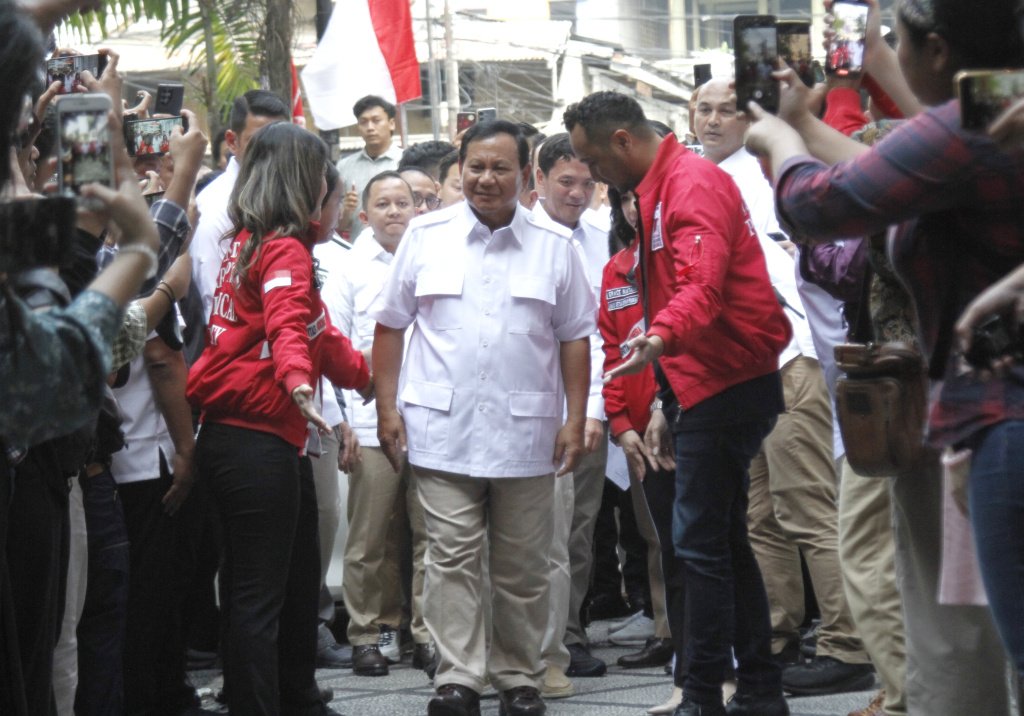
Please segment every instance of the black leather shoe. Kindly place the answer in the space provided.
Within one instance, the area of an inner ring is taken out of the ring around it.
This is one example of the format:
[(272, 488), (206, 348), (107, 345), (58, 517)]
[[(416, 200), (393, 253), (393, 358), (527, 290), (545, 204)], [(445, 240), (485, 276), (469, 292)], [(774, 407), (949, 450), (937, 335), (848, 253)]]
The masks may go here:
[(674, 712), (672, 716), (726, 716), (727, 713), (723, 704), (719, 701), (704, 704), (696, 702), (688, 696), (684, 695), (683, 701), (679, 705)]
[(416, 643), (413, 648), (412, 667), (421, 670), (426, 670), (430, 665), (434, 657), (434, 650), (431, 644), (422, 644)]
[(457, 684), (445, 684), (437, 688), (436, 694), (428, 703), (427, 716), (480, 716), (480, 697), (478, 693), (468, 687)]
[(791, 716), (787, 703), (782, 695), (772, 697), (768, 696), (761, 696), (745, 695), (737, 693), (727, 704), (725, 713), (729, 716)]
[(843, 662), (831, 657), (823, 656), (804, 663), (788, 667), (783, 671), (782, 682), (784, 691), (796, 695), (819, 695), (834, 694), (871, 689), (876, 679), (871, 664), (852, 664)]
[(367, 644), (353, 647), (353, 674), (360, 676), (384, 676), (389, 673), (388, 662), (381, 653), (377, 644)]
[(796, 665), (801, 663), (801, 651), (799, 642), (789, 642), (778, 654), (773, 654), (771, 658), (783, 669)]
[(570, 664), (565, 676), (576, 677), (597, 677), (604, 676), (607, 670), (605, 662), (598, 658), (593, 656), (585, 645), (578, 643), (567, 645), (570, 656)]
[(641, 668), (662, 666), (670, 661), (674, 653), (674, 646), (671, 639), (652, 638), (647, 640), (643, 649), (638, 652), (618, 657), (617, 664), (624, 668)]
[(513, 688), (500, 693), (499, 716), (541, 716), (546, 713), (546, 707), (537, 688), (527, 686)]

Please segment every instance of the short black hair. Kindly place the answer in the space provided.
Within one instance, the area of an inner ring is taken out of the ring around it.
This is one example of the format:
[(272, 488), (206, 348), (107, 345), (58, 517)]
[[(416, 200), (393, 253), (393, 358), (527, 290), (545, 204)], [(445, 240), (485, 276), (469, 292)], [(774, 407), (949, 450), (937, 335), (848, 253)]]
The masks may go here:
[(496, 136), (500, 134), (507, 134), (516, 141), (519, 166), (521, 170), (529, 165), (529, 144), (516, 123), (499, 119), (475, 124), (467, 130), (463, 136), (459, 150), (459, 161), (461, 165), (465, 160), (469, 144)]
[(933, 32), (945, 39), (954, 54), (955, 70), (974, 69), (993, 67), (1017, 67), (1024, 63), (1024, 39), (1021, 35), (1019, 21), (1020, 3), (1016, 0), (988, 0), (981, 2), (970, 0), (933, 0), (933, 26), (924, 26), (918, 19), (909, 15), (901, 4), (897, 11), (908, 33), (908, 37), (915, 46), (921, 46), (929, 33)]
[(571, 160), (577, 158), (570, 142), (569, 133), (563, 132), (554, 135), (546, 139), (539, 150), (537, 162), (542, 174), (546, 177), (554, 166), (562, 159)]
[(289, 106), (278, 95), (266, 90), (257, 89), (248, 91), (243, 95), (235, 99), (232, 106), (229, 125), (231, 130), (237, 134), (243, 131), (247, 119), (250, 115), (285, 120), (290, 118)]
[(394, 105), (378, 95), (368, 95), (359, 99), (353, 106), (353, 113), (357, 120), (364, 112), (375, 107), (379, 107), (385, 111), (389, 119), (394, 119), (396, 114), (396, 109)]
[(436, 181), (440, 181), (440, 164), (443, 159), (456, 148), (453, 143), (442, 140), (430, 140), (412, 145), (404, 150), (397, 169), (401, 171), (408, 167), (415, 167), (421, 169)]
[(452, 166), (457, 166), (459, 162), (459, 152), (454, 149), (442, 159), (439, 164), (439, 183), (443, 184), (447, 179)]
[(523, 135), (528, 139), (530, 139), (536, 135), (540, 134), (543, 140), (543, 134), (533, 125), (524, 121), (522, 121), (517, 123)]
[(665, 123), (658, 120), (648, 120), (648, 124), (658, 136), (663, 138), (674, 132), (671, 127)]
[(371, 189), (374, 184), (389, 179), (397, 179), (403, 182), (409, 190), (411, 198), (413, 192), (411, 187), (396, 170), (385, 170), (375, 175), (368, 181), (363, 190), (361, 200), (364, 211), (367, 207)]
[(220, 161), (222, 155), (222, 151), (226, 136), (226, 129), (221, 129), (213, 138), (211, 141), (211, 151), (212, 157), (215, 163)]
[(325, 170), (325, 181), (327, 186), (327, 190), (324, 201), (331, 195), (337, 186), (340, 179), (340, 174), (335, 165), (331, 162), (327, 162)]
[(610, 136), (612, 132), (619, 128), (625, 128), (636, 135), (646, 137), (651, 136), (653, 132), (641, 107), (635, 99), (619, 92), (609, 91), (601, 91), (590, 94), (582, 100), (567, 107), (563, 115), (563, 122), (570, 133), (577, 125), (581, 126), (590, 141), (600, 141)]

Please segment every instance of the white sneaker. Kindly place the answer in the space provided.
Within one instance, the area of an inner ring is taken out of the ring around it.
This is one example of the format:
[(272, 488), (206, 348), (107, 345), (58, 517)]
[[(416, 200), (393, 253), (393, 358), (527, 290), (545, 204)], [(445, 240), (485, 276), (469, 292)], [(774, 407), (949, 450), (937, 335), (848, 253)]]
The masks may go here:
[(653, 619), (648, 618), (641, 613), (639, 617), (634, 620), (620, 629), (610, 634), (609, 640), (612, 644), (620, 646), (627, 646), (644, 645), (648, 639), (653, 638), (655, 633), (655, 627)]
[(398, 632), (386, 624), (379, 627), (378, 645), (380, 652), (390, 664), (397, 664), (401, 662), (401, 655)]
[(610, 622), (608, 628), (608, 634), (610, 635), (618, 631), (632, 623), (643, 616), (643, 611), (638, 611), (625, 618)]

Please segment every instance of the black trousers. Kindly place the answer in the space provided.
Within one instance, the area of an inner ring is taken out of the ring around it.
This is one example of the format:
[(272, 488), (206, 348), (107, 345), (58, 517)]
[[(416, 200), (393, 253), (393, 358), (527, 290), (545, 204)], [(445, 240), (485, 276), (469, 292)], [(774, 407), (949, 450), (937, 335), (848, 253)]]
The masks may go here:
[(154, 716), (175, 715), (197, 703), (195, 692), (186, 675), (182, 612), (185, 593), (195, 567), (196, 551), (195, 539), (197, 511), (190, 497), (173, 517), (166, 514), (161, 500), (173, 482), (169, 473), (156, 479), (119, 484), (118, 488), (130, 543), (130, 569), (124, 656), (125, 705), (128, 714)]
[(688, 663), (686, 655), (687, 630), (686, 625), (686, 597), (684, 567), (683, 561), (676, 556), (672, 540), (672, 518), (675, 495), (675, 472), (671, 470), (658, 470), (648, 463), (646, 477), (643, 484), (646, 500), (661, 544), (661, 560), (665, 589), (669, 626), (672, 636), (676, 658), (673, 679), (675, 685), (682, 688), (686, 679)]
[[(630, 493), (610, 484), (606, 483), (599, 512), (596, 520), (593, 544), (594, 556), (590, 595), (621, 595), (623, 586), (631, 608), (643, 611), (647, 617), (652, 617), (649, 581), (647, 570), (647, 546), (638, 530)], [(621, 567), (616, 546), (621, 546), (626, 555)], [(616, 520), (616, 508), (619, 514)]]
[(252, 716), (276, 714), (302, 716), (325, 713), (315, 679), (319, 591), (319, 554), (316, 499), (310, 459), (299, 457), (297, 449), (273, 434), (208, 422), (201, 428), (197, 446), (198, 467), (208, 482), (223, 531), (223, 561), (220, 576), (223, 633), (222, 644), (226, 693), (230, 712)]
[(75, 716), (114, 716), (124, 713), (124, 650), (129, 584), (129, 542), (125, 518), (115, 481), (108, 468), (96, 474), (80, 476), (87, 533), (88, 557), (86, 597), (77, 629), (78, 649), (78, 683), (75, 699)]
[(53, 654), (59, 635), (64, 606), (69, 545), (68, 483), (56, 453), (47, 445), (31, 449), (25, 459), (16, 467), (7, 525), (7, 563), (17, 643), (20, 651), (20, 669), (27, 712), (33, 716), (56, 713), (52, 690)]

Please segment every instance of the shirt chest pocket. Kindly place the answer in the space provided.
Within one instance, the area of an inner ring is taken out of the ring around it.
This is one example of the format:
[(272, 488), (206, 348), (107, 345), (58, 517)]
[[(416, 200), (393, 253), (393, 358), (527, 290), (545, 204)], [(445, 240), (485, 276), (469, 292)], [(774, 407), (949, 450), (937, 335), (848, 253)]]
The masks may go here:
[(462, 298), (464, 274), (460, 273), (452, 273), (440, 271), (425, 271), (417, 275), (415, 293), (418, 303), (418, 311), (423, 317), (425, 324), (435, 330), (453, 330), (463, 328), (461, 296)]
[(550, 275), (512, 275), (509, 280), (511, 303), (508, 328), (509, 333), (535, 335), (552, 332), (552, 314), (555, 303), (555, 287)]

